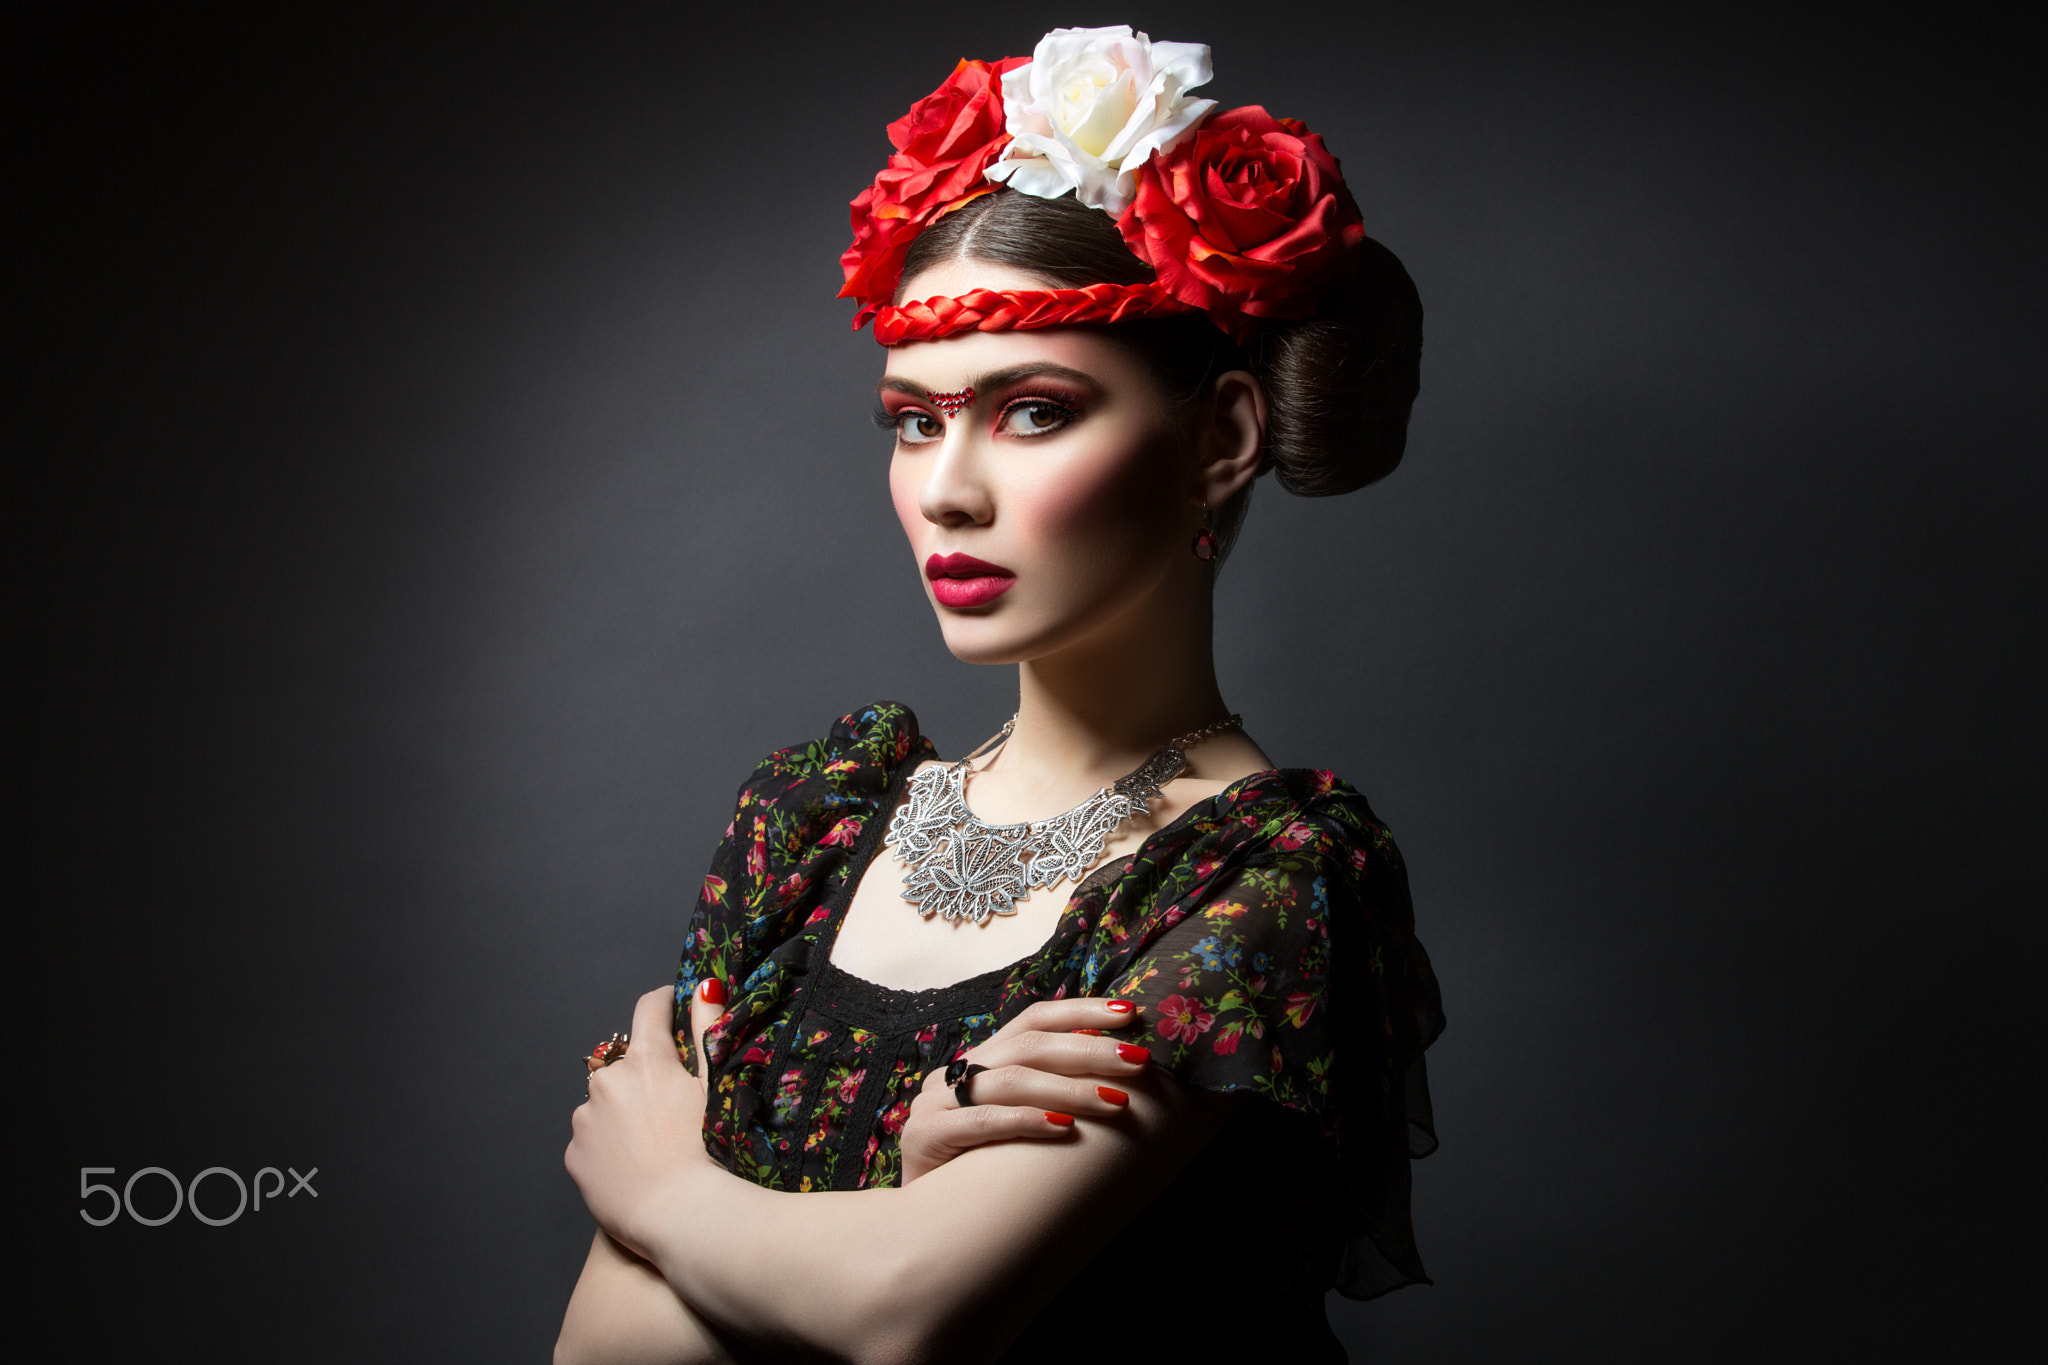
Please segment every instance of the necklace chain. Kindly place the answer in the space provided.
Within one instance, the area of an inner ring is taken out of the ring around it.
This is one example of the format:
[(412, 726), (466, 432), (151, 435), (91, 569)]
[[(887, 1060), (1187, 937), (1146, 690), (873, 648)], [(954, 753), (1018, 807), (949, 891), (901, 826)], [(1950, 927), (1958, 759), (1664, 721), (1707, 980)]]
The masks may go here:
[(927, 768), (910, 778), (905, 799), (892, 818), (884, 839), (910, 868), (902, 895), (923, 915), (983, 922), (992, 914), (1014, 914), (1017, 900), (1066, 880), (1078, 880), (1096, 861), (1110, 836), (1131, 815), (1149, 814), (1149, 801), (1188, 767), (1184, 750), (1217, 734), (1242, 727), (1242, 717), (1235, 715), (1166, 742), (1137, 768), (1068, 811), (1045, 820), (995, 826), (976, 817), (965, 803), (964, 787), (970, 761), (1010, 738), (1018, 717), (1013, 715), (996, 736), (954, 763)]
[(1167, 741), (1166, 747), (1184, 750), (1218, 734), (1242, 727), (1242, 718), (1240, 714), (1233, 713), (1223, 719), (1181, 737)]

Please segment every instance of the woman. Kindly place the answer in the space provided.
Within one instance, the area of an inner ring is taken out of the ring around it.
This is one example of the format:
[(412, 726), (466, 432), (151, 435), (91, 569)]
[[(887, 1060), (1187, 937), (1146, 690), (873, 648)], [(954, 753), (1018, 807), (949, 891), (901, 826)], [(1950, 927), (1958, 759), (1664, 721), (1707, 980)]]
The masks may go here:
[(855, 204), (845, 291), (889, 350), (876, 420), (895, 436), (890, 492), (950, 650), (970, 662), (1018, 665), (1020, 708), (1001, 734), (965, 760), (940, 764), (907, 709), (881, 702), (843, 718), (825, 740), (771, 755), (747, 782), (695, 913), (677, 985), (642, 997), (632, 1034), (679, 1047), (599, 1047), (566, 1162), (600, 1227), (556, 1350), (561, 1360), (972, 1360), (1151, 1347), (1185, 1358), (1345, 1359), (1322, 1313), (1328, 1287), (1360, 1298), (1424, 1278), (1407, 1221), (1408, 1160), (1432, 1146), (1421, 1053), (1442, 1026), (1433, 976), (1414, 940), (1400, 855), (1361, 797), (1327, 772), (1276, 769), (1222, 703), (1210, 648), (1213, 582), (1261, 472), (1304, 494), (1348, 492), (1397, 463), (1416, 386), (1421, 311), (1400, 264), (1366, 237), (1335, 161), (1301, 125), (1187, 95), (1209, 77), (1207, 49), (1115, 29), (1054, 31), (1028, 59), (966, 63), (889, 131), (898, 153)]

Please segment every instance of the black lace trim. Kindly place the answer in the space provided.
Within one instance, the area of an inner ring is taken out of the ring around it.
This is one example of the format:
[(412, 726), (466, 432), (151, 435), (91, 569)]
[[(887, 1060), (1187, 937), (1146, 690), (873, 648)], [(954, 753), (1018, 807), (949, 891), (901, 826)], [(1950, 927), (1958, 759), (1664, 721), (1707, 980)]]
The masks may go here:
[[(890, 988), (846, 972), (829, 959), (843, 915), (835, 912), (818, 944), (816, 964), (809, 981), (809, 1008), (845, 1023), (878, 1033), (912, 1031), (936, 1020), (956, 1019), (992, 1011), (998, 1002), (1001, 986), (1018, 968), (1040, 956), (1066, 925), (1064, 912), (1048, 939), (1015, 961), (949, 985), (919, 990)], [(1112, 883), (1126, 870), (1136, 855), (1125, 855), (1099, 867), (1074, 888), (1069, 907)], [(848, 886), (867, 865), (863, 862), (848, 878)]]
[(809, 1009), (879, 1034), (914, 1030), (936, 1019), (958, 1018), (987, 1012), (995, 1006), (1003, 982), (1016, 966), (1012, 963), (947, 986), (915, 991), (890, 988), (847, 973), (826, 958), (810, 985)]

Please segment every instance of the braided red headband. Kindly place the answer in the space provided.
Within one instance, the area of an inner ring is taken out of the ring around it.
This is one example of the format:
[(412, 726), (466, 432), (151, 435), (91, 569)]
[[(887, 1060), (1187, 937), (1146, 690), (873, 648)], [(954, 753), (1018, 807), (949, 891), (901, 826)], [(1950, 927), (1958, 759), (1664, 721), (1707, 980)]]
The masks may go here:
[(942, 297), (881, 307), (876, 314), (874, 336), (884, 347), (941, 338), (967, 331), (1030, 330), (1052, 326), (1111, 322), (1192, 312), (1193, 307), (1175, 298), (1160, 284), (1120, 285), (1104, 283), (1077, 289), (1026, 291), (975, 290), (957, 298)]
[[(1258, 105), (1214, 113), (1215, 101), (1189, 99), (1185, 92), (1211, 79), (1206, 46), (1160, 42), (1119, 27), (1055, 30), (1040, 41), (1031, 58), (960, 62), (946, 82), (887, 128), (896, 153), (852, 206), (853, 243), (841, 257), (846, 279), (839, 296), (857, 300), (856, 330), (873, 317), (877, 341), (890, 347), (972, 331), (1020, 330), (1202, 312), (1235, 340), (1248, 340), (1266, 319), (1308, 317), (1364, 238), (1361, 215), (1322, 139), (1295, 120), (1274, 118)], [(1050, 199), (1067, 193), (1113, 216), (1127, 246), (1157, 275), (1154, 282), (1069, 289), (971, 292), (964, 296), (893, 304), (910, 243), (933, 222), (1000, 186)]]

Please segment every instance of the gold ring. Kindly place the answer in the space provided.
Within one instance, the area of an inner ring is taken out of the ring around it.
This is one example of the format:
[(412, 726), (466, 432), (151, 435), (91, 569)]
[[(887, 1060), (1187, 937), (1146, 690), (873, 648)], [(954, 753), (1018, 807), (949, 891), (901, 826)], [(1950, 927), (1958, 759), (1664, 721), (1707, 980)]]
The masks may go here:
[(598, 1043), (584, 1059), (587, 1073), (592, 1073), (623, 1058), (627, 1053), (628, 1035), (616, 1032), (611, 1037)]

